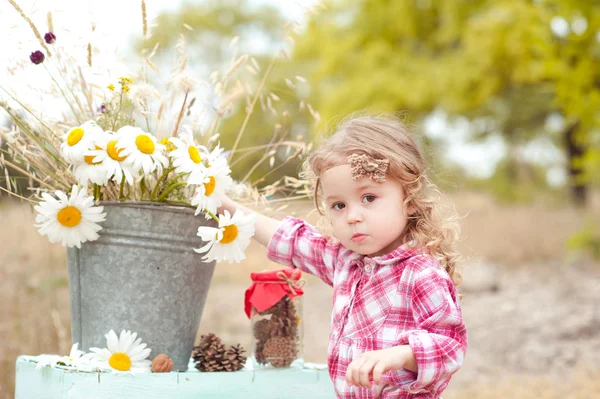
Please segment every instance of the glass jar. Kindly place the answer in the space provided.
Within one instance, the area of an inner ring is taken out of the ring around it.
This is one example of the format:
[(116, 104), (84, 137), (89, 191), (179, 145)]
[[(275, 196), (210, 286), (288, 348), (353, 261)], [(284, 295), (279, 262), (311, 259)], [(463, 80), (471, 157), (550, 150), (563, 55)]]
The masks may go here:
[[(292, 269), (276, 273), (270, 272), (252, 273), (254, 290), (250, 295), (251, 347), (251, 357), (254, 369), (293, 367), (303, 367), (303, 353), (302, 292), (299, 269)], [(246, 298), (248, 302), (248, 291)]]

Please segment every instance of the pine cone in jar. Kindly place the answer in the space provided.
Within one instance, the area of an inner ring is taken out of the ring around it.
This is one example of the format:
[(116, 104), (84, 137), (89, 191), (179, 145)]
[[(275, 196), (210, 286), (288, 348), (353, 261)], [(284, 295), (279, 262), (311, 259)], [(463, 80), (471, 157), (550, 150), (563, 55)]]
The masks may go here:
[(254, 324), (254, 337), (258, 340), (265, 342), (270, 336), (270, 320), (266, 319), (261, 319), (263, 320), (260, 320)]
[(283, 337), (273, 337), (266, 342), (263, 351), (264, 355), (273, 367), (288, 367), (295, 359), (297, 355), (297, 347), (294, 339)]
[(275, 317), (275, 314), (271, 320), (271, 336), (286, 337), (292, 338), (296, 338), (298, 329), (296, 321), (291, 319)]
[(263, 315), (275, 314), (282, 315), (287, 313), (288, 304), (289, 302), (289, 298), (288, 296), (284, 296), (281, 300), (271, 307), (267, 309), (260, 313), (258, 314)]
[(266, 341), (257, 341), (256, 344), (255, 353), (255, 357), (258, 363), (262, 365), (267, 364), (268, 362), (264, 354), (264, 342)]

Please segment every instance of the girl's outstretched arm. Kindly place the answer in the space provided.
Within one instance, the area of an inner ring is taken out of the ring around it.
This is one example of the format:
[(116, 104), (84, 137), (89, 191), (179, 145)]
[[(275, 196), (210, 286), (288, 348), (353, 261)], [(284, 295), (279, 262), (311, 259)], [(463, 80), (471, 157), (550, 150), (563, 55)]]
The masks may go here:
[(267, 255), (270, 260), (285, 266), (297, 268), (305, 272), (316, 276), (332, 287), (335, 269), (342, 247), (340, 243), (332, 243), (312, 226), (303, 220), (293, 217), (287, 217), (282, 221), (263, 215), (239, 204), (229, 198), (224, 198), (221, 206), (218, 210), (220, 214), (225, 210), (233, 214), (238, 208), (246, 214), (256, 213), (256, 218), (254, 239), (259, 243), (267, 248)]
[(256, 213), (255, 233), (253, 237), (257, 242), (266, 247), (276, 231), (280, 221), (276, 219), (263, 215), (255, 211), (241, 205), (227, 197), (223, 197), (222, 204), (218, 210), (219, 215), (226, 209), (232, 216), (238, 208), (245, 214)]

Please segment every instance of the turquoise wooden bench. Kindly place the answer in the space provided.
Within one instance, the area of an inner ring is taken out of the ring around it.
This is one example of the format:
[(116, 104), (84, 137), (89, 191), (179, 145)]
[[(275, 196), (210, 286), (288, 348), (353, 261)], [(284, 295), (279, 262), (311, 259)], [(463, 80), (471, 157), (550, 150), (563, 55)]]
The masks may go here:
[(54, 368), (47, 367), (36, 369), (36, 358), (29, 356), (19, 356), (16, 362), (16, 386), (15, 399), (168, 399), (257, 398), (265, 399), (274, 398), (294, 399), (299, 398), (322, 399), (334, 399), (335, 395), (332, 383), (325, 365), (305, 364), (304, 368), (292, 368), (259, 370), (243, 369), (236, 372), (199, 372), (192, 366), (188, 372), (154, 373), (132, 375), (78, 371), (71, 368), (58, 366)]

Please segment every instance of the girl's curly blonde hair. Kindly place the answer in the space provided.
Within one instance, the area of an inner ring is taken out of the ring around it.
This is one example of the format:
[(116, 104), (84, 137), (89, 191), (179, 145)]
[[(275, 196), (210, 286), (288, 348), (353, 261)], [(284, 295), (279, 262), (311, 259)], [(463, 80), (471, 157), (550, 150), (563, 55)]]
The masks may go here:
[(334, 134), (324, 139), (318, 148), (309, 155), (302, 166), (301, 177), (308, 180), (314, 195), (315, 206), (320, 214), (324, 215), (319, 205), (319, 196), (322, 192), (319, 178), (323, 172), (334, 166), (347, 163), (347, 157), (352, 154), (365, 154), (375, 158), (385, 158), (390, 161), (386, 176), (401, 183), (405, 193), (405, 203), (410, 212), (405, 232), (404, 243), (412, 242), (410, 246), (423, 248), (443, 266), (457, 287), (462, 281), (461, 274), (457, 267), (460, 256), (455, 247), (459, 234), (458, 217), (445, 218), (441, 215), (439, 202), (441, 194), (434, 184), (428, 178), (424, 159), (418, 145), (414, 141), (406, 125), (396, 118), (388, 116), (351, 116), (341, 123)]

